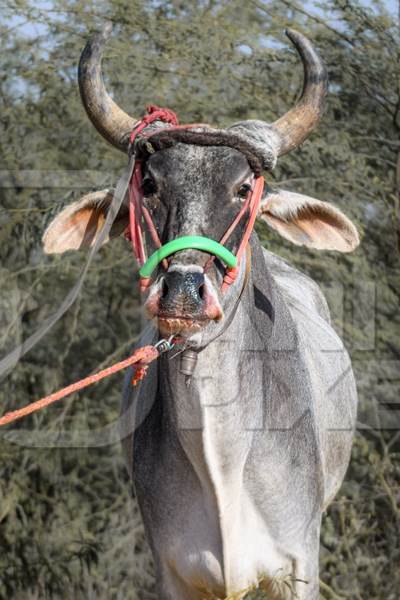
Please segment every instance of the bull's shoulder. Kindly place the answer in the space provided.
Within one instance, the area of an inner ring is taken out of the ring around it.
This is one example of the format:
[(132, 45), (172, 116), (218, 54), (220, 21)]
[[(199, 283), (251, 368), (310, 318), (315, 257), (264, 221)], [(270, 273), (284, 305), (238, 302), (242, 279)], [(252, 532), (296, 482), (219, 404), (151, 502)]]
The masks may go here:
[(282, 258), (273, 254), (265, 249), (263, 249), (264, 258), (272, 278), (282, 294), (290, 305), (302, 306), (306, 309), (316, 313), (330, 324), (331, 322), (329, 307), (322, 291), (316, 282), (307, 275), (294, 267)]

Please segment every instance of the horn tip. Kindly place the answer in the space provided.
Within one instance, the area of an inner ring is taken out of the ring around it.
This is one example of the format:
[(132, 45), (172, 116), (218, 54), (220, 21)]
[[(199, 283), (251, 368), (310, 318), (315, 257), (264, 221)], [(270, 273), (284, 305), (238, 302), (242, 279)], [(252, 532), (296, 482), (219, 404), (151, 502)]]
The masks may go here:
[(107, 21), (104, 25), (101, 30), (93, 34), (88, 40), (85, 47), (82, 52), (79, 63), (78, 71), (80, 76), (81, 71), (85, 68), (85, 64), (89, 57), (93, 54), (101, 54), (106, 43), (111, 34), (113, 28), (113, 24), (111, 22)]
[(295, 43), (297, 40), (306, 38), (305, 37), (305, 36), (296, 30), (290, 28), (286, 29), (285, 30), (285, 34), (291, 41)]
[(104, 24), (101, 34), (102, 32), (102, 36), (107, 39), (111, 34), (112, 32), (113, 26), (112, 22), (108, 21)]
[(88, 44), (99, 44), (103, 45), (109, 38), (112, 32), (113, 26), (112, 22), (108, 21), (107, 21), (100, 30), (95, 33), (94, 34), (89, 40)]

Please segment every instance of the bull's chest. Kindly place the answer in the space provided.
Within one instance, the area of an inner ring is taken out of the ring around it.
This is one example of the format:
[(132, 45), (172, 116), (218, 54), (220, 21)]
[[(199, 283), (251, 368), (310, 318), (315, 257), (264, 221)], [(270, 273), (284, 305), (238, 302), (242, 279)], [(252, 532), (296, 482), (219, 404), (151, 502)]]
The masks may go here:
[[(245, 476), (257, 479), (258, 475), (248, 461), (254, 439), (254, 433), (261, 431), (263, 424), (263, 373), (253, 367), (251, 373), (239, 373), (231, 368), (229, 362), (229, 348), (217, 348), (212, 356), (208, 353), (206, 361), (201, 355), (189, 388), (183, 380), (176, 388), (171, 417), (175, 425), (172, 440), (167, 434), (166, 451), (171, 451), (171, 460), (176, 460), (176, 443), (182, 453), (177, 470), (182, 475), (164, 482), (171, 489), (164, 497), (170, 499), (169, 519), (162, 521), (167, 524), (165, 555), (167, 561), (189, 585), (205, 594), (207, 590), (220, 598), (254, 584), (262, 575), (272, 577), (281, 570), (290, 571), (290, 559), (280, 550), (253, 494), (245, 482)], [(175, 491), (179, 488), (180, 497), (173, 507)]]

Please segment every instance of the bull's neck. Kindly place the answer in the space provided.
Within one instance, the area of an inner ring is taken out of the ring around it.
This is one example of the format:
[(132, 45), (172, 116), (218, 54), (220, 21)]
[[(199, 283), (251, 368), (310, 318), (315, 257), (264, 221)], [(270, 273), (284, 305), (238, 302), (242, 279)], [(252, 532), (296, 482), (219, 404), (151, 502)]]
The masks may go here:
[(247, 492), (241, 490), (243, 485), (242, 474), (249, 459), (254, 438), (264, 426), (264, 410), (269, 391), (269, 374), (264, 361), (265, 349), (274, 324), (270, 314), (272, 291), (268, 285), (268, 276), (261, 251), (253, 254), (252, 273), (235, 315), (228, 328), (216, 339), (199, 352), (196, 367), (188, 386), (186, 378), (180, 371), (179, 357), (169, 360), (164, 356), (160, 370), (159, 391), (162, 409), (162, 425), (166, 438), (173, 441), (165, 447), (173, 448), (180, 445), (199, 481), (203, 497), (202, 502), (219, 539), (224, 582), (230, 582), (234, 587), (235, 573), (231, 572), (229, 555), (232, 523), (229, 518), (233, 511), (237, 516)]
[[(229, 449), (235, 444), (235, 451), (231, 453), (232, 460), (237, 460), (238, 454), (244, 457), (254, 435), (263, 425), (264, 399), (268, 392), (268, 371), (263, 364), (265, 352), (273, 327), (273, 286), (265, 265), (261, 247), (258, 243), (253, 245), (252, 268), (248, 283), (232, 320), (224, 332), (198, 352), (197, 364), (190, 381), (180, 370), (180, 357), (162, 360), (159, 391), (163, 397), (163, 420), (168, 430), (173, 429), (182, 446), (196, 470), (209, 470), (211, 460), (224, 460), (224, 470), (229, 469)], [(212, 448), (213, 457), (208, 456), (208, 448)]]

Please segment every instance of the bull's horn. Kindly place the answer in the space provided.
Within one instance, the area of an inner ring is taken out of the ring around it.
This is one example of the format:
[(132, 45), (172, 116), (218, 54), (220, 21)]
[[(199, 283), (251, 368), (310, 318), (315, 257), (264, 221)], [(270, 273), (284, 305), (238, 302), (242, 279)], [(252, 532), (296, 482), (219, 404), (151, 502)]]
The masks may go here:
[(111, 98), (106, 91), (101, 72), (101, 59), (103, 49), (113, 27), (108, 23), (101, 33), (97, 33), (89, 40), (81, 54), (78, 71), (78, 79), (81, 97), (87, 113), (94, 126), (103, 137), (121, 151), (127, 152), (129, 140), (129, 134), (137, 121), (123, 111)]
[(305, 36), (294, 30), (287, 30), (286, 34), (299, 52), (303, 63), (304, 71), (304, 81), (302, 93), (295, 107), (290, 110), (270, 126), (279, 134), (279, 142), (278, 156), (288, 153), (305, 141), (318, 122), (322, 114), (325, 94), (327, 90), (328, 79), (325, 67), (311, 43)]

